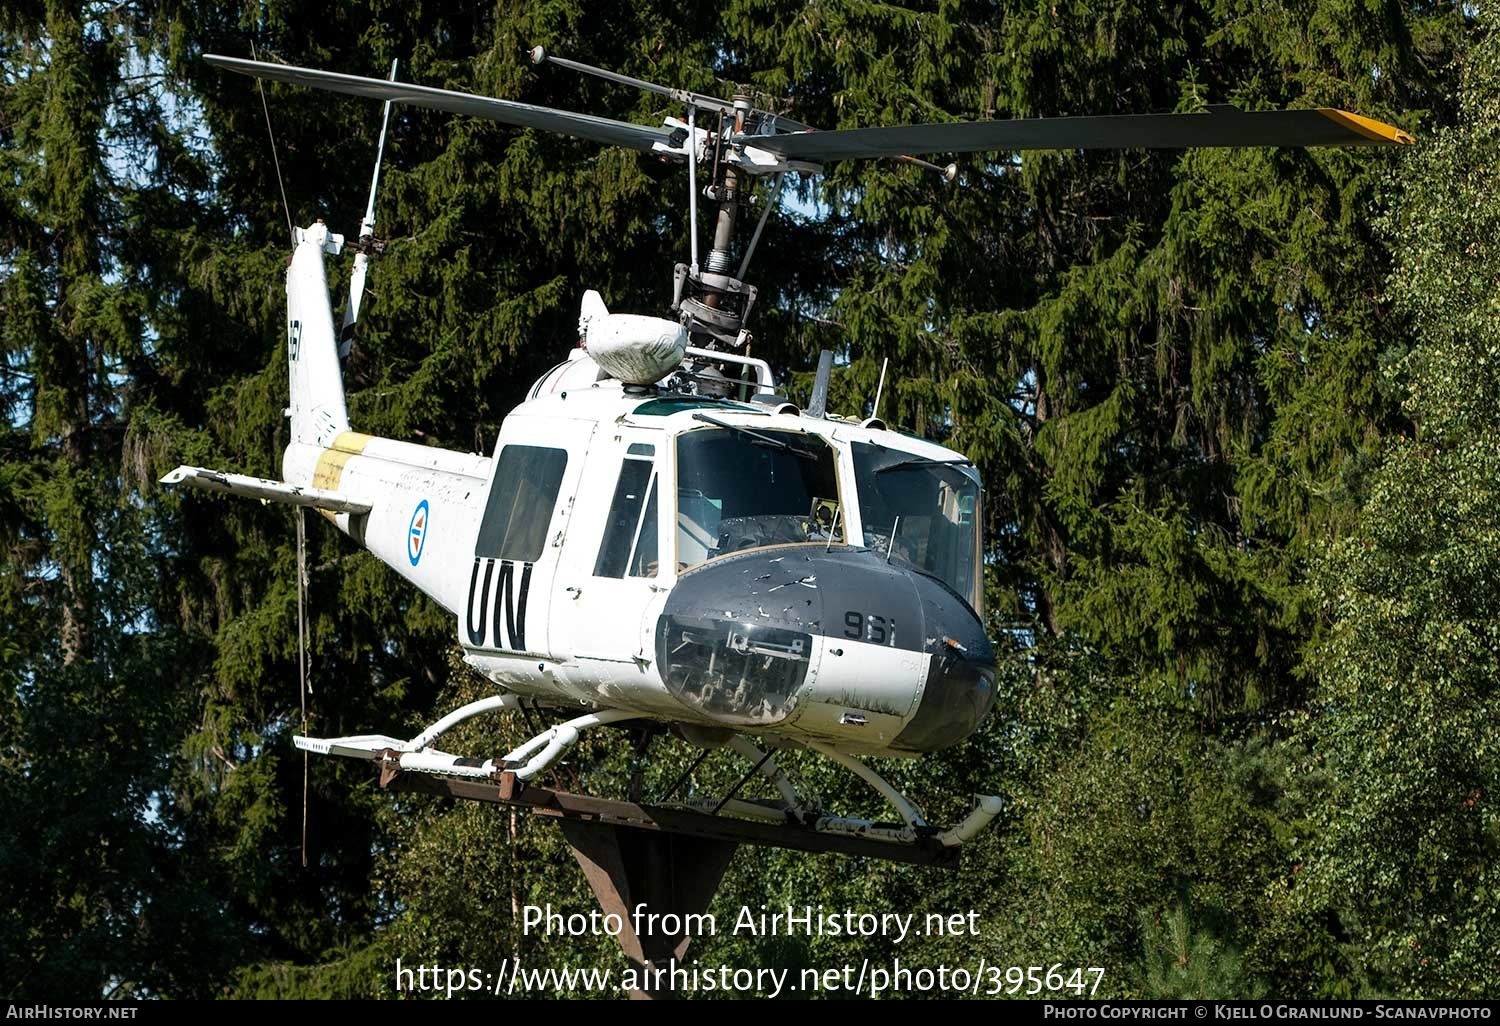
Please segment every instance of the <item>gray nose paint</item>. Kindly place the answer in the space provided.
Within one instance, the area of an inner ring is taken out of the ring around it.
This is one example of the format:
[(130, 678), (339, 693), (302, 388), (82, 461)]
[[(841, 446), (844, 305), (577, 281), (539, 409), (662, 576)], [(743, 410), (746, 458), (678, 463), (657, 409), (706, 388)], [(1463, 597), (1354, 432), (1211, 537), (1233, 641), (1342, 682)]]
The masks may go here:
[[(794, 710), (811, 670), (826, 679), (841, 669), (826, 657), (820, 670), (811, 665), (821, 646), (833, 650), (843, 641), (892, 649), (892, 664), (910, 664), (912, 652), (928, 659), (926, 673), (913, 678), (911, 699), (918, 707), (890, 747), (911, 752), (931, 751), (953, 744), (973, 731), (993, 704), (993, 650), (980, 622), (965, 601), (941, 582), (868, 550), (842, 546), (790, 545), (766, 547), (718, 558), (683, 574), (668, 597), (656, 631), (656, 653), (668, 689), (687, 705), (722, 722), (745, 726), (768, 726), (785, 720)], [(843, 683), (852, 691), (877, 682), (852, 680)]]

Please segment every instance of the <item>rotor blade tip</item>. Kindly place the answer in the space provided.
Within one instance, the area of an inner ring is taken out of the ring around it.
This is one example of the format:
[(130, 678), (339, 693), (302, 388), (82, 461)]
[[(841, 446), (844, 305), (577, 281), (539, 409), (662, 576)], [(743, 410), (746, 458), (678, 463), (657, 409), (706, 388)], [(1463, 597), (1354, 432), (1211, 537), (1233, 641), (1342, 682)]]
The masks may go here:
[(1319, 113), (1356, 134), (1378, 144), (1395, 145), (1412, 145), (1415, 141), (1414, 136), (1392, 125), (1351, 112), (1335, 108), (1318, 108)]

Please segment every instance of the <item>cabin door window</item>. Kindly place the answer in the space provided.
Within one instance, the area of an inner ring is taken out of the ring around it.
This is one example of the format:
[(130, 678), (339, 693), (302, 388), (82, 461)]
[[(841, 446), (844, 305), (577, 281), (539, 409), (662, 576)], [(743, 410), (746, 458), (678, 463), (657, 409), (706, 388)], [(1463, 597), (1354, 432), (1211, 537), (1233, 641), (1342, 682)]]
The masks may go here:
[(501, 452), (474, 552), (477, 558), (494, 558), (525, 563), (535, 562), (546, 548), (548, 531), (568, 460), (567, 450), (523, 445), (506, 445)]
[(475, 545), (474, 560), (470, 571), (466, 607), (461, 613), (460, 627), (468, 647), (510, 653), (547, 653), (550, 576), (555, 570), (554, 525), (559, 523), (559, 505), (569, 467), (568, 449), (507, 443), (500, 450)]

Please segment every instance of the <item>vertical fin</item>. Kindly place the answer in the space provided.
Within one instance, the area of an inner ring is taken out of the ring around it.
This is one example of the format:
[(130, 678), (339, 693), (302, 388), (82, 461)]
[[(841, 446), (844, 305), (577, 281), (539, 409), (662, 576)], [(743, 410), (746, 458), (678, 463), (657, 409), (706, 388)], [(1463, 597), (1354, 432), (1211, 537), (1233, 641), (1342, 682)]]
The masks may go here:
[(331, 303), (323, 261), (324, 253), (336, 255), (342, 250), (343, 237), (331, 234), (321, 221), (295, 232), (297, 244), (287, 274), (287, 342), (289, 363), (291, 440), (329, 448), (338, 435), (349, 430)]

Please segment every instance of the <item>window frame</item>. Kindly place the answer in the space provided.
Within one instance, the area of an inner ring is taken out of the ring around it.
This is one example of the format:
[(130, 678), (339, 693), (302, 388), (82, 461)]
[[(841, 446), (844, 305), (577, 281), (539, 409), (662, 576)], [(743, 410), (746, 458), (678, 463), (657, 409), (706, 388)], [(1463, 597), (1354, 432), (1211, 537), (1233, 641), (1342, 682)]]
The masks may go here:
[[(654, 446), (648, 443), (632, 443), (621, 459), (619, 474), (610, 499), (606, 520), (595, 557), (592, 576), (597, 579), (622, 580), (627, 578), (650, 579), (657, 575), (635, 572), (640, 562), (640, 543), (648, 515), (655, 512), (653, 501), (659, 475)], [(642, 464), (646, 466), (645, 476), (638, 487), (639, 494), (634, 504), (633, 524), (626, 543), (619, 573), (605, 573), (603, 562), (608, 544), (613, 540), (611, 534), (615, 517), (620, 509), (621, 489), (625, 486), (626, 474)], [(659, 570), (659, 544), (656, 564)]]

